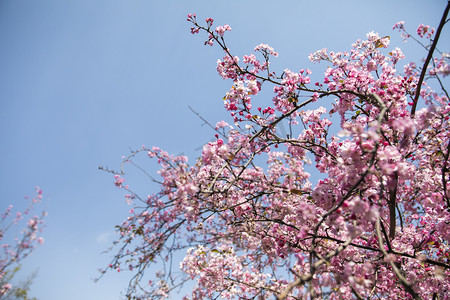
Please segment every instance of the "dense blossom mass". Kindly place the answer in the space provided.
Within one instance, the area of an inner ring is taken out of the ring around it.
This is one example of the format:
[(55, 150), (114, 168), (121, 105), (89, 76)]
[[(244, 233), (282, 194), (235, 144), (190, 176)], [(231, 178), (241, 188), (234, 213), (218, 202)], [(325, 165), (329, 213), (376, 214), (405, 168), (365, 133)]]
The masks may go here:
[[(127, 220), (119, 227), (118, 252), (108, 268), (131, 270), (135, 275), (130, 282), (128, 297), (134, 299), (159, 299), (178, 292), (178, 287), (191, 279), (195, 284), (185, 299), (309, 299), (316, 298), (339, 299), (448, 299), (450, 267), (450, 163), (449, 96), (444, 85), (444, 78), (449, 75), (449, 53), (441, 53), (422, 66), (404, 62), (405, 57), (399, 48), (391, 46), (389, 37), (370, 32), (365, 40), (357, 40), (349, 51), (339, 52), (323, 49), (309, 55), (310, 62), (326, 65), (323, 81), (314, 81), (310, 69), (286, 70), (279, 74), (270, 69), (270, 60), (279, 54), (271, 47), (262, 43), (242, 58), (232, 55), (223, 36), (232, 28), (227, 25), (214, 28), (212, 18), (207, 19), (205, 27), (198, 23), (195, 15), (188, 15), (192, 33), (207, 32), (206, 45), (219, 45), (225, 56), (217, 62), (217, 71), (221, 77), (232, 81), (232, 86), (222, 100), (233, 121), (231, 125), (223, 121), (216, 124), (216, 139), (203, 146), (202, 156), (190, 166), (185, 156), (172, 156), (158, 148), (143, 148), (126, 158), (125, 164), (142, 151), (160, 164), (160, 191), (145, 198), (136, 195), (126, 186), (121, 172), (116, 175), (116, 185), (129, 191), (126, 197), (133, 207)], [(417, 29), (417, 39), (432, 56), (448, 11), (448, 7), (438, 30), (422, 25)], [(265, 107), (258, 104), (257, 96), (263, 89), (273, 89), (273, 104)], [(415, 37), (407, 32), (402, 21), (393, 26), (407, 39)], [(185, 255), (179, 267), (171, 262), (177, 252)], [(310, 176), (312, 168), (322, 175)]]

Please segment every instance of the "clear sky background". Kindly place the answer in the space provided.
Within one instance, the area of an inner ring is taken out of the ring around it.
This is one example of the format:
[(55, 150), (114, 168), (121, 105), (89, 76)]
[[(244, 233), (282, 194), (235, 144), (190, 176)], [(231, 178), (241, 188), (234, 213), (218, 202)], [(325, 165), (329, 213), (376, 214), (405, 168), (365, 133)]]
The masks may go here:
[[(216, 61), (224, 55), (217, 47), (202, 46), (206, 35), (191, 35), (186, 17), (187, 13), (196, 13), (200, 21), (210, 16), (215, 19), (215, 26), (229, 24), (233, 30), (226, 34), (229, 47), (239, 56), (250, 53), (259, 43), (268, 43), (281, 55), (273, 61), (274, 70), (309, 68), (323, 71), (313, 74), (313, 78), (321, 79), (325, 65), (312, 66), (307, 57), (311, 52), (326, 47), (331, 50), (349, 50), (352, 43), (372, 31), (391, 36), (391, 47), (400, 46), (406, 55), (416, 59), (426, 55), (413, 42), (403, 43), (398, 33), (392, 30), (393, 24), (403, 19), (411, 32), (421, 23), (437, 27), (447, 0), (334, 1), (287, 1), (242, 0), (216, 1), (83, 0), (71, 1), (53, 0), (0, 0), (0, 171), (1, 211), (11, 203), (18, 207), (25, 206), (24, 195), (33, 195), (34, 186), (39, 185), (45, 194), (41, 207), (49, 213), (44, 234), (46, 242), (24, 261), (21, 276), (25, 277), (34, 270), (39, 270), (30, 294), (42, 300), (117, 299), (126, 288), (130, 273), (108, 273), (98, 284), (90, 280), (98, 275), (97, 268), (105, 266), (112, 256), (100, 253), (109, 247), (114, 238), (114, 226), (121, 223), (129, 209), (123, 198), (123, 192), (114, 187), (112, 175), (98, 170), (99, 165), (119, 170), (122, 156), (139, 147), (157, 145), (173, 154), (183, 153), (193, 159), (201, 154), (200, 146), (215, 135), (189, 110), (188, 104), (213, 123), (222, 119), (229, 120), (221, 100), (231, 84), (216, 74)], [(153, 193), (155, 189), (142, 174), (136, 174), (128, 183), (143, 193)], [(449, 29), (442, 34), (440, 49), (448, 52), (450, 48)]]

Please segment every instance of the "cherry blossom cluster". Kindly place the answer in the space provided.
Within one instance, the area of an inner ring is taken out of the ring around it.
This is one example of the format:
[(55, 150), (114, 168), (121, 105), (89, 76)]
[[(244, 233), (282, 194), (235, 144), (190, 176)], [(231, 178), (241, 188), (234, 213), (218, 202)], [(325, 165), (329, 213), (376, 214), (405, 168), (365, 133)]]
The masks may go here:
[[(14, 217), (12, 213), (13, 207), (11, 204), (1, 216), (0, 223), (1, 224), (0, 233), (1, 248), (0, 255), (0, 298), (8, 293), (14, 286), (9, 282), (14, 274), (12, 267), (20, 263), (25, 258), (39, 245), (44, 244), (44, 239), (39, 236), (43, 229), (43, 219), (47, 213), (43, 212), (39, 215), (30, 216), (35, 206), (41, 202), (42, 196), (42, 190), (36, 186), (36, 196), (31, 201), (30, 205), (22, 212), (17, 212)], [(10, 231), (20, 225), (26, 220), (20, 236), (12, 237)]]
[(433, 75), (443, 75), (443, 77), (450, 75), (450, 64), (449, 62), (450, 58), (450, 54), (448, 53), (442, 53), (442, 54), (441, 58), (437, 58), (434, 60), (435, 66), (430, 70), (430, 74)]
[[(429, 78), (424, 77), (415, 63), (406, 63), (402, 69), (398, 63), (406, 58), (399, 48), (390, 46), (390, 37), (369, 32), (364, 40), (357, 40), (348, 51), (339, 52), (323, 49), (309, 55), (310, 62), (326, 64), (323, 80), (313, 80), (314, 74), (306, 68), (295, 71), (286, 68), (280, 73), (270, 70), (270, 59), (279, 55), (267, 44), (259, 44), (253, 53), (240, 58), (232, 54), (225, 42), (224, 33), (232, 28), (226, 25), (212, 29), (213, 19), (207, 18), (205, 26), (199, 24), (195, 15), (188, 15), (192, 33), (206, 32), (206, 44), (219, 46), (225, 55), (217, 64), (218, 75), (232, 82), (223, 102), (235, 125), (220, 120), (216, 125), (215, 139), (203, 146), (202, 156), (190, 164), (185, 156), (172, 156), (158, 148), (142, 148), (124, 160), (124, 165), (142, 151), (159, 163), (159, 192), (142, 198), (123, 184), (122, 172), (115, 175), (115, 184), (128, 192), (126, 197), (132, 208), (129, 217), (118, 227), (120, 247), (108, 269), (129, 269), (136, 275), (131, 279), (127, 296), (134, 299), (160, 299), (171, 296), (178, 286), (189, 280), (195, 281), (195, 287), (184, 299), (236, 299), (259, 298), (297, 299), (322, 298), (332, 299), (371, 298), (389, 299), (394, 295), (400, 299), (445, 299), (450, 288), (450, 131), (450, 98), (439, 76), (446, 75), (445, 61), (432, 60), (436, 65)], [(273, 90), (272, 106), (256, 105), (261, 89)], [(420, 38), (431, 39), (435, 31), (422, 24), (416, 33)], [(172, 264), (174, 255), (185, 255), (177, 272)], [(434, 91), (423, 79), (441, 82)], [(407, 35), (403, 21), (393, 27)], [(281, 133), (278, 127), (289, 126), (289, 133)]]
[(424, 38), (431, 39), (435, 32), (435, 29), (430, 27), (429, 25), (425, 25), (421, 24), (417, 29), (417, 34), (422, 38)]
[[(434, 58), (433, 62), (433, 66), (431, 66), (429, 70), (429, 74), (433, 76), (438, 75), (448, 76), (450, 73), (450, 67), (449, 63), (450, 55), (449, 53), (441, 53), (441, 58)], [(417, 35), (421, 38), (430, 41), (430, 46), (436, 33), (436, 29), (428, 25), (420, 24), (416, 31)], [(428, 49), (429, 45), (424, 44), (413, 36), (407, 31), (403, 21), (395, 24), (393, 28), (400, 31), (405, 42), (410, 38), (411, 38), (420, 44), (423, 48)]]

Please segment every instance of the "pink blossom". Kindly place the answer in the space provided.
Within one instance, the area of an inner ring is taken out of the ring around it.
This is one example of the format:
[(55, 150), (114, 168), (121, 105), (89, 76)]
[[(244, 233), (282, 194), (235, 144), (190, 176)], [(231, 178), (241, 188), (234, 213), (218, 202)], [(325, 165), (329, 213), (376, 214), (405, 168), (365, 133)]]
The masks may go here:
[(367, 63), (367, 67), (368, 71), (376, 71), (377, 69), (377, 63), (376, 61), (372, 59), (373, 60), (371, 60)]
[(404, 27), (404, 21), (401, 21), (397, 22), (395, 25), (394, 23), (393, 29), (399, 28), (397, 29), (403, 29)]
[(430, 39), (433, 35), (435, 31), (435, 29), (430, 27), (431, 26), (427, 25), (420, 24), (417, 29), (417, 33), (419, 36), (423, 38), (424, 37)]
[(227, 31), (231, 31), (231, 27), (229, 25), (225, 24), (226, 25), (216, 27), (215, 31), (221, 36), (223, 37), (225, 32)]
[(199, 27), (191, 27), (191, 33), (194, 34), (199, 33), (200, 29)]
[(413, 120), (409, 118), (400, 118), (393, 121), (393, 128), (399, 130), (405, 134), (405, 136), (412, 136), (415, 132), (415, 126)]
[(450, 54), (448, 53), (443, 53), (441, 58), (439, 59), (435, 59), (435, 68), (431, 69), (430, 72), (431, 75), (442, 75), (445, 77), (449, 75), (450, 73), (450, 66), (448, 63), (448, 59), (450, 58)]
[(121, 178), (120, 175), (116, 175), (114, 176), (115, 180), (115, 185), (120, 188), (125, 180), (126, 179)]
[(5, 295), (12, 287), (13, 286), (9, 283), (5, 283), (7, 284), (3, 284), (3, 285), (0, 289), (0, 296), (3, 295)]
[(278, 56), (278, 52), (274, 51), (274, 49), (268, 45), (266, 44), (260, 44), (253, 49), (256, 51), (257, 51), (268, 54), (268, 55), (272, 55), (272, 56), (276, 57)]
[(210, 27), (211, 27), (214, 21), (212, 18), (208, 18), (205, 20), (209, 28)]
[(187, 21), (195, 22), (196, 16), (196, 14), (188, 14), (187, 17)]

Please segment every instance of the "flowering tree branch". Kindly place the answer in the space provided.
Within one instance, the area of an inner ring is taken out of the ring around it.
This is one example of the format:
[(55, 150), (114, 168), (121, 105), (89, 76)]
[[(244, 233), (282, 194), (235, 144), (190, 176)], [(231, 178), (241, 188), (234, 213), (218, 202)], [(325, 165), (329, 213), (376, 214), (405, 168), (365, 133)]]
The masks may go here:
[[(127, 202), (132, 206), (129, 217), (118, 227), (117, 253), (106, 270), (129, 270), (134, 273), (127, 292), (128, 299), (163, 299), (189, 279), (197, 283), (189, 296), (195, 299), (212, 298), (274, 298), (283, 299), (326, 298), (388, 298), (394, 293), (400, 297), (427, 298), (442, 295), (449, 289), (449, 196), (449, 123), (450, 103), (445, 91), (433, 91), (430, 86), (420, 92), (420, 75), (413, 63), (406, 64), (403, 75), (398, 69), (398, 62), (405, 58), (400, 48), (389, 49), (390, 39), (371, 32), (366, 39), (355, 42), (350, 51), (338, 52), (322, 49), (308, 56), (312, 63), (328, 63), (323, 80), (312, 83), (311, 71), (303, 68), (297, 72), (287, 69), (278, 74), (269, 68), (271, 60), (279, 54), (271, 47), (262, 43), (255, 47), (255, 52), (241, 58), (234, 56), (225, 41), (224, 35), (232, 29), (229, 25), (214, 27), (211, 17), (201, 26), (194, 15), (188, 15), (192, 33), (204, 32), (207, 36), (206, 45), (218, 45), (225, 55), (216, 65), (220, 77), (233, 81), (223, 100), (225, 109), (230, 115), (233, 126), (222, 120), (213, 127), (216, 138), (204, 145), (201, 157), (191, 164), (185, 156), (172, 156), (157, 147), (139, 149), (124, 159), (120, 172), (114, 172), (116, 186), (125, 190)], [(159, 179), (150, 178), (160, 186), (159, 192), (141, 198), (125, 182), (125, 168), (141, 152), (160, 163)], [(272, 105), (256, 99), (262, 89), (267, 87), (273, 90)], [(429, 26), (420, 25), (417, 31), (418, 37), (431, 39), (434, 32)], [(446, 76), (447, 65), (444, 58), (435, 62), (435, 73)], [(425, 99), (425, 107), (415, 111), (415, 101), (409, 103), (418, 93)], [(177, 272), (172, 266), (174, 256), (184, 255)], [(311, 170), (322, 173), (322, 179), (311, 179)], [(289, 134), (278, 131), (283, 123), (289, 124)], [(394, 25), (405, 34), (404, 23)]]
[(450, 9), (450, 1), (448, 1), (442, 17), (435, 35), (434, 39), (423, 66), (422, 69), (417, 86), (417, 90), (416, 90), (412, 108), (411, 109), (411, 116), (413, 117), (415, 114), (416, 109), (417, 105), (420, 95), (421, 88), (426, 74), (428, 69), (428, 66), (433, 56), (433, 54), (436, 48), (442, 30), (447, 20), (448, 13)]
[[(46, 215), (46, 212), (42, 212), (41, 215), (36, 215), (31, 217), (27, 216), (32, 212), (34, 208), (42, 200), (42, 192), (39, 187), (36, 187), (36, 191), (37, 195), (31, 201), (30, 205), (22, 212), (17, 212), (15, 218), (11, 220), (12, 205), (9, 206), (1, 216), (0, 223), (0, 242), (2, 240), (0, 256), (0, 298), (7, 297), (12, 288), (11, 280), (16, 271), (12, 266), (17, 265), (30, 254), (36, 247), (44, 242), (44, 238), (37, 236), (43, 231), (43, 219)], [(21, 236), (12, 236), (9, 232), (11, 229), (17, 227), (24, 218), (28, 218), (26, 224), (21, 231)]]

